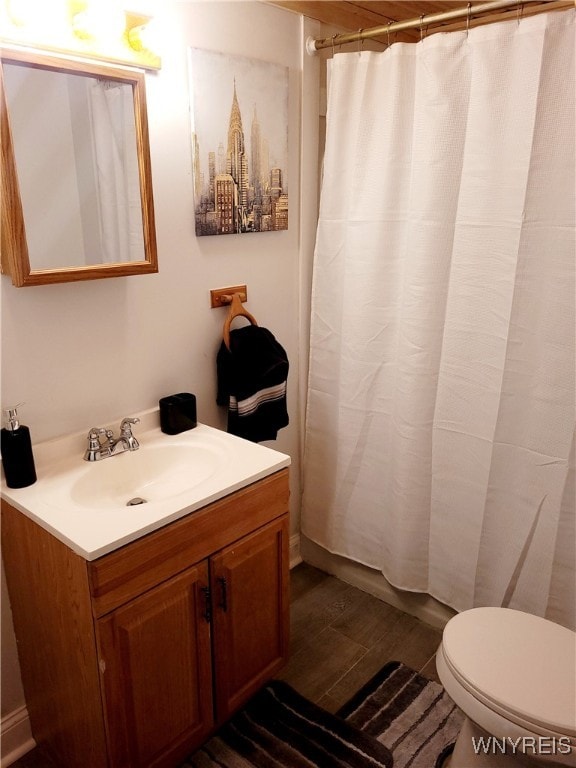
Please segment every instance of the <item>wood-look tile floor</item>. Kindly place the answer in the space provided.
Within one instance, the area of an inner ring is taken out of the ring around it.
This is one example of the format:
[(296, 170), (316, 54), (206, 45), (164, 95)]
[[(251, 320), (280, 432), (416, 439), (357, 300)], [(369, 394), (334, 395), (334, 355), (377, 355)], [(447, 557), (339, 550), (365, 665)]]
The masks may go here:
[[(437, 680), (434, 656), (441, 639), (441, 632), (370, 595), (335, 578), (303, 562), (291, 571), (291, 638), (290, 659), (286, 667), (279, 676), (306, 697), (333, 712), (343, 704), (389, 660), (401, 661), (430, 679)], [(13, 768), (56, 768), (37, 747), (13, 764)]]
[(290, 659), (286, 667), (279, 676), (306, 697), (334, 713), (387, 662), (393, 660), (401, 661), (430, 679), (438, 681), (434, 656), (441, 639), (440, 631), (364, 592), (304, 563), (294, 568), (291, 574), (291, 640)]

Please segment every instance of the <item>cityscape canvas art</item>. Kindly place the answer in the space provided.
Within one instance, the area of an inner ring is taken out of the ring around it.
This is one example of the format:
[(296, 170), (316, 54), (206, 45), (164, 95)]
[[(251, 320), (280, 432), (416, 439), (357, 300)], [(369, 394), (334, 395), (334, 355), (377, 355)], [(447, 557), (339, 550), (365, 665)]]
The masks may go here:
[(190, 48), (189, 56), (194, 184), (195, 228), (197, 236), (251, 233), (288, 229), (288, 68), (259, 60)]

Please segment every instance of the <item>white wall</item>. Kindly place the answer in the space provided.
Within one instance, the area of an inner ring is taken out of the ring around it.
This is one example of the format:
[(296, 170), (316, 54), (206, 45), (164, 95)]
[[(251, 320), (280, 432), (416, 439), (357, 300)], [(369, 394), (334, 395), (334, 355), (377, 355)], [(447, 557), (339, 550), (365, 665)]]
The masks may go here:
[[(209, 289), (247, 283), (248, 308), (262, 326), (270, 328), (287, 351), (291, 366), (287, 390), (291, 423), (270, 445), (292, 455), (292, 532), (298, 531), (300, 488), (301, 393), (303, 389), (300, 363), (307, 360), (306, 335), (301, 349), (300, 325), (306, 329), (309, 300), (310, 264), (316, 223), (318, 98), (319, 62), (303, 52), (304, 34), (312, 34), (318, 28), (294, 14), (256, 2), (166, 2), (159, 4), (164, 36), (161, 71), (146, 78), (155, 210), (160, 269), (159, 274), (48, 286), (14, 288), (6, 275), (1, 278), (2, 342), (2, 404), (25, 402), (20, 419), (31, 428), (33, 443), (110, 421), (156, 405), (159, 397), (186, 390), (197, 394), (199, 421), (225, 428), (225, 416), (215, 404), (215, 359), (227, 310), (209, 308)], [(260, 59), (289, 66), (289, 230), (281, 232), (195, 238), (186, 46), (192, 46)], [(10, 624), (9, 605), (2, 601), (3, 625), (7, 637), (2, 650), (3, 716), (23, 701)], [(303, 147), (305, 163), (301, 170), (300, 158)]]

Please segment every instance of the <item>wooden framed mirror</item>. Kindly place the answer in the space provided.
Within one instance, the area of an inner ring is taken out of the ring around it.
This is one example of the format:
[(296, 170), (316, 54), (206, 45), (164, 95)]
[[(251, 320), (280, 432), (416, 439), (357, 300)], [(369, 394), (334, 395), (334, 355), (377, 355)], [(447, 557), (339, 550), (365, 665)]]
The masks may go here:
[(19, 287), (158, 272), (144, 73), (135, 69), (86, 62), (5, 48), (0, 50), (2, 62), (0, 82), (0, 121), (2, 156), (1, 201), (1, 242), (2, 272), (10, 274), (13, 284)]

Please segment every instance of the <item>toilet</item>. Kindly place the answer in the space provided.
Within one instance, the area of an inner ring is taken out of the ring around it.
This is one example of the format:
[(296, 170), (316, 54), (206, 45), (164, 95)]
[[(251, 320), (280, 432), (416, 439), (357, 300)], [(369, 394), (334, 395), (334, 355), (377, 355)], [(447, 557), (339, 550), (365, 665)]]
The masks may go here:
[(545, 619), (513, 609), (487, 607), (468, 610), (454, 616), (446, 625), (436, 659), (438, 675), (447, 693), (466, 716), (449, 763), (450, 768), (502, 768), (548, 766), (576, 766), (576, 633)]

